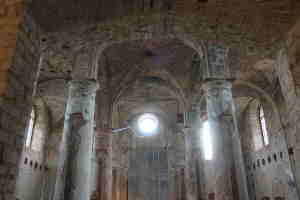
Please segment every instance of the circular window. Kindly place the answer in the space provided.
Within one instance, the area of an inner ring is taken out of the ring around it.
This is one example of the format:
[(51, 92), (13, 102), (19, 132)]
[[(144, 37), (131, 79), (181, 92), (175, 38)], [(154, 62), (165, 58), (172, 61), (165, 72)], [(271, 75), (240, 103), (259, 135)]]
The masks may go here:
[(158, 118), (155, 115), (148, 113), (141, 115), (138, 119), (137, 123), (139, 131), (140, 132), (142, 136), (151, 136), (156, 134), (159, 124)]

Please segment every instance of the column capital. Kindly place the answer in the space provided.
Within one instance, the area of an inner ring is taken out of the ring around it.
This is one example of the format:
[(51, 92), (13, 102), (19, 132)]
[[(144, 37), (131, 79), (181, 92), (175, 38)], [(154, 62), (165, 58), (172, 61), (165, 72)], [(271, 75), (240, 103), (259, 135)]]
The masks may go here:
[(75, 92), (75, 96), (86, 96), (94, 93), (98, 90), (99, 86), (98, 81), (93, 79), (83, 79), (81, 80), (72, 80), (68, 83), (71, 90), (73, 90)]
[(230, 72), (228, 66), (228, 57), (229, 47), (219, 43), (215, 42), (205, 42), (203, 46), (204, 46), (205, 57), (206, 63), (206, 72), (204, 78), (204, 79), (215, 78), (223, 79), (230, 78)]

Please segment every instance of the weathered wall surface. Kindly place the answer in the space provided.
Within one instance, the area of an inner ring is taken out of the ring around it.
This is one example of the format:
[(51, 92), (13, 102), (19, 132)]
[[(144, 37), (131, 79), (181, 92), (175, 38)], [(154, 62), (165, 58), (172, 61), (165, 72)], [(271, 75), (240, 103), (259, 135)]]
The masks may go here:
[[(294, 169), (291, 165), (287, 143), (287, 134), (282, 118), (278, 112), (286, 109), (284, 97), (294, 96), (285, 88), (280, 87), (283, 81), (279, 79), (278, 85), (273, 92), (273, 96), (269, 99), (265, 96), (262, 95), (259, 99), (252, 99), (243, 113), (240, 129), (242, 135), (243, 141), (242, 140), (246, 164), (248, 180), (249, 193), (252, 199), (261, 199), (265, 197), (273, 198), (278, 197), (282, 197), (286, 199), (297, 199), (297, 190), (296, 183), (293, 177)], [(261, 102), (264, 110), (270, 145), (264, 145), (262, 134), (259, 123), (258, 112), (258, 106)], [(281, 66), (280, 70), (276, 69), (279, 78), (285, 78), (289, 77), (287, 73), (283, 72), (285, 66)], [(285, 84), (288, 80), (284, 80)]]
[(44, 177), (45, 172), (48, 168), (45, 164), (43, 159), (43, 155), (40, 154), (40, 152), (33, 151), (27, 150), (27, 151), (23, 153), (20, 165), (19, 174), (18, 181), (17, 179), (17, 184), (16, 197), (21, 200), (40, 200), (42, 193)]
[(299, 82), (300, 78), (299, 73), (300, 65), (299, 58), (300, 42), (299, 38), (300, 32), (300, 20), (290, 31), (288, 39), (287, 48), (282, 50), (278, 56), (278, 72), (285, 72), (283, 73), (278, 73), (281, 89), (288, 95), (284, 95), (284, 102), (281, 104), (279, 104), (280, 108), (280, 113), (282, 117), (283, 125), (287, 137), (289, 152), (289, 156), (291, 163), (296, 175), (298, 190), (300, 190), (300, 140), (299, 136), (300, 124), (300, 105), (299, 96), (300, 86)]
[(35, 112), (34, 127), (33, 126), (31, 141), (29, 146), (25, 146), (21, 159), (20, 164), (19, 175), (17, 181), (16, 197), (21, 200), (40, 200), (44, 186), (46, 180), (44, 174), (48, 171), (48, 167), (45, 162), (45, 153), (46, 147), (45, 143), (49, 133), (49, 115), (48, 110), (42, 99), (37, 99), (34, 103)]
[[(27, 17), (21, 28), (20, 38), (17, 44), (17, 50), (14, 62), (11, 68), (7, 70), (9, 66), (9, 59), (13, 45), (15, 30), (20, 15), (14, 10), (16, 4), (7, 1), (3, 1), (4, 15), (13, 16), (14, 22), (5, 24), (5, 37), (9, 37), (0, 48), (8, 52), (3, 54), (5, 59), (0, 59), (1, 64), (1, 74), (0, 81), (2, 76), (4, 81), (0, 82), (0, 93), (5, 90), (5, 95), (2, 99), (0, 107), (1, 109), (0, 144), (0, 184), (0, 200), (4, 200), (13, 199), (12, 193), (15, 182), (17, 170), (17, 165), (23, 145), (23, 141), (27, 120), (31, 105), (31, 99), (33, 91), (40, 54), (39, 49), (39, 37), (38, 28)], [(277, 119), (273, 119), (274, 114), (266, 113), (269, 120), (269, 132), (271, 132), (271, 142), (270, 147), (257, 151), (251, 148), (254, 145), (249, 145), (249, 152), (246, 156), (248, 163), (249, 180), (254, 183), (254, 189), (259, 199), (265, 196), (273, 197), (280, 196), (293, 199), (290, 195), (289, 189), (294, 187), (293, 180), (289, 179), (289, 171), (285, 171), (289, 166), (288, 152), (284, 143), (284, 133), (287, 133), (289, 147), (294, 147), (295, 150), (293, 155), (295, 159), (294, 167), (300, 170), (299, 153), (297, 149), (299, 137), (296, 133), (299, 128), (299, 114), (300, 106), (296, 103), (298, 99), (291, 89), (289, 79), (289, 74), (283, 71), (284, 67), (277, 70), (281, 78), (281, 85), (289, 109), (279, 108), (284, 119), (284, 132), (277, 125), (281, 123)], [(113, 199), (120, 200), (124, 198), (123, 191), (125, 194), (124, 177), (124, 173), (126, 174), (122, 168), (126, 164), (128, 157), (117, 145), (125, 142), (120, 139), (119, 141), (115, 140), (114, 147), (116, 147), (114, 156), (115, 174), (114, 184), (118, 189), (114, 193)], [(184, 192), (185, 176), (192, 176), (184, 170), (185, 164), (184, 162), (178, 164), (182, 151), (180, 153), (171, 150), (173, 164), (171, 181), (172, 189), (176, 198), (186, 197)], [(231, 16), (235, 19), (255, 20), (252, 22), (241, 22), (241, 24), (248, 24), (245, 28), (242, 35), (252, 31), (247, 31), (251, 23), (263, 26), (266, 25), (257, 23), (260, 18), (243, 17)], [(195, 1), (188, 1), (184, 2), (179, 0), (175, 4), (176, 10), (188, 10), (192, 4), (200, 4)], [(196, 33), (200, 32), (197, 28), (201, 28), (197, 23), (193, 23), (186, 27), (187, 31), (192, 29)], [(131, 29), (122, 28), (122, 26), (116, 26), (123, 30), (119, 32), (122, 37), (127, 38), (127, 34), (131, 33)], [(222, 32), (210, 25), (209, 31), (202, 34), (204, 35), (214, 35), (213, 32)], [(99, 30), (103, 33), (114, 31), (109, 29), (105, 32), (105, 26), (99, 26)], [(272, 26), (272, 24), (267, 16), (260, 16), (266, 20), (266, 24)], [(230, 20), (228, 23), (229, 31), (233, 24), (240, 24)], [(212, 10), (219, 12), (221, 9), (215, 9), (214, 4), (211, 4)], [(275, 5), (276, 9), (281, 11), (283, 6)], [(68, 49), (68, 39), (62, 47)], [(32, 154), (33, 161), (41, 159)], [(236, 40), (236, 34), (230, 34), (234, 41)], [(280, 21), (277, 17), (272, 17), (272, 21)], [(214, 23), (219, 24), (219, 21), (212, 17)], [(39, 177), (34, 178), (33, 171), (30, 175), (36, 181)], [(248, 129), (244, 129), (245, 134), (250, 133)], [(179, 142), (177, 145), (181, 147), (185, 145)], [(248, 45), (253, 48), (257, 43)], [(225, 4), (220, 3), (219, 7), (222, 8)], [(77, 48), (78, 44), (74, 42), (73, 46)], [(76, 17), (80, 17), (77, 12), (74, 12)], [(83, 39), (89, 38), (85, 33)], [(267, 5), (260, 1), (263, 7)], [(300, 180), (300, 173), (298, 172), (298, 180)], [(80, 40), (74, 40), (70, 37), (71, 42)], [(57, 43), (64, 43), (63, 39)], [(283, 102), (276, 102), (279, 106)], [(150, 0), (147, 6), (151, 7)], [(193, 18), (187, 20), (194, 22)], [(201, 6), (196, 6), (202, 11)], [(21, 158), (21, 163), (26, 161)], [(212, 16), (215, 12), (209, 12)], [(258, 33), (261, 27), (257, 27)], [(269, 37), (269, 34), (265, 34), (265, 37)], [(191, 155), (194, 152), (186, 152)], [(191, 165), (195, 164), (191, 159)], [(52, 168), (55, 170), (55, 163)], [(0, 7), (0, 17), (2, 8)], [(59, 56), (61, 52), (56, 52)], [(49, 155), (50, 159), (55, 159)], [(195, 175), (195, 171), (190, 173)], [(172, 22), (166, 19), (168, 23)], [(265, 164), (261, 163), (265, 160)], [(128, 27), (135, 27), (130, 25)]]
[[(32, 101), (32, 97), (34, 89), (34, 84), (37, 78), (38, 64), (40, 59), (39, 44), (39, 30), (30, 17), (26, 15), (25, 19), (20, 27), (20, 31), (18, 34), (18, 40), (16, 44), (16, 49), (13, 60), (11, 63), (10, 61), (15, 42), (17, 22), (19, 21), (19, 15), (14, 14), (18, 9), (13, 6), (20, 5), (16, 2), (15, 4), (10, 1), (4, 1), (4, 7), (7, 13), (7, 22), (3, 17), (3, 24), (5, 32), (0, 32), (6, 36), (1, 37), (1, 42), (0, 49), (5, 52), (0, 54), (5, 56), (1, 62), (1, 95), (0, 108), (1, 112), (0, 119), (0, 153), (1, 157), (0, 168), (0, 199), (8, 200), (13, 199), (13, 195), (15, 188), (16, 180), (18, 172), (18, 165), (23, 147), (25, 131), (29, 118), (29, 114), (31, 110)], [(4, 53), (8, 50), (9, 53)]]
[(13, 55), (15, 51), (16, 43), (18, 28), (19, 24), (22, 19), (23, 12), (24, 2), (23, 0), (0, 0), (0, 31), (1, 29), (0, 36), (1, 40), (0, 41), (0, 68), (1, 72), (0, 83), (0, 95), (3, 95), (6, 91), (8, 85), (7, 81), (8, 77), (8, 69), (10, 68)]

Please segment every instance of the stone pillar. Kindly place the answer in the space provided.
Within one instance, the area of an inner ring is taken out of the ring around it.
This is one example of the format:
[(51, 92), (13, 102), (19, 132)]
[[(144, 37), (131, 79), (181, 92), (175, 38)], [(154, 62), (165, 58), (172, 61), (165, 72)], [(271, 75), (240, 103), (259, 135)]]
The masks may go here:
[(207, 110), (208, 116), (209, 129), (212, 140), (212, 149), (213, 159), (208, 161), (204, 162), (206, 187), (205, 186), (206, 195), (215, 197), (215, 199), (233, 200), (232, 188), (231, 179), (231, 169), (233, 165), (231, 146), (230, 139), (231, 141), (231, 135), (226, 129), (226, 125), (224, 122), (224, 116), (228, 115), (228, 111), (230, 108), (230, 103), (226, 97), (230, 95), (229, 91), (230, 89), (230, 84), (225, 81), (210, 81), (204, 85), (204, 88), (206, 95)]
[(201, 114), (198, 109), (198, 105), (197, 104), (193, 104), (192, 110), (188, 112), (188, 127), (189, 127), (186, 132), (186, 152), (187, 150), (186, 159), (187, 167), (186, 174), (187, 178), (186, 179), (187, 200), (197, 200), (201, 199), (201, 194), (202, 196), (201, 189), (201, 181), (202, 183), (201, 173), (202, 167), (199, 162), (201, 157), (200, 153), (199, 130), (200, 118)]
[(120, 178), (119, 187), (120, 188), (119, 191), (119, 200), (126, 200), (126, 180), (125, 169), (123, 168), (121, 169), (120, 170), (120, 175), (119, 173)]
[(176, 169), (174, 168), (172, 168), (168, 170), (169, 175), (168, 179), (169, 185), (168, 197), (169, 196), (168, 200), (176, 200), (177, 197), (176, 192), (176, 182), (177, 184), (176, 175)]
[(175, 167), (174, 172), (174, 183), (172, 192), (175, 192), (172, 195), (172, 197), (176, 200), (185, 200), (186, 198), (185, 178), (184, 169), (185, 171), (184, 165), (179, 165)]
[(240, 139), (238, 132), (232, 94), (232, 85), (230, 81), (230, 72), (227, 63), (228, 63), (227, 59), (228, 49), (216, 44), (210, 44), (206, 46), (207, 60), (207, 65), (205, 81), (203, 88), (206, 96), (207, 120), (209, 125), (212, 142), (213, 159), (209, 161), (204, 161), (205, 191), (207, 198), (216, 199), (230, 200), (234, 199), (232, 184), (236, 180), (238, 187), (239, 199), (248, 200), (248, 195), (246, 175), (245, 171)]
[(115, 196), (115, 200), (120, 200), (120, 183), (121, 179), (120, 174), (120, 169), (118, 166), (116, 169), (115, 186), (116, 187), (115, 190), (116, 194)]
[(96, 81), (88, 79), (84, 80), (74, 80), (69, 82), (69, 94), (65, 116), (64, 130), (60, 150), (60, 155), (57, 178), (55, 188), (54, 200), (89, 200), (90, 196), (91, 174), (92, 146), (94, 131), (93, 132), (94, 126), (95, 95), (98, 85)]
[(111, 189), (112, 183), (111, 185), (112, 179), (112, 134), (111, 129), (106, 128), (104, 129), (97, 129), (96, 133), (97, 135), (95, 142), (96, 144), (96, 156), (98, 163), (98, 167), (97, 171), (98, 177), (96, 190), (97, 196), (97, 200), (111, 200), (111, 196), (112, 194)]
[(128, 169), (126, 168), (125, 167), (122, 171), (122, 185), (121, 196), (121, 200), (129, 200), (127, 199), (128, 197), (128, 183), (127, 185), (128, 181)]

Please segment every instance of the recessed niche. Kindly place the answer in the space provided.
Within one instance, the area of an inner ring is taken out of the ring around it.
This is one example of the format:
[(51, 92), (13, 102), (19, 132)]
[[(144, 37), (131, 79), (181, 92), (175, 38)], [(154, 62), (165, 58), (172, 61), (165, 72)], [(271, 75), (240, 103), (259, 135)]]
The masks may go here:
[(294, 155), (294, 152), (293, 147), (290, 147), (288, 150), (289, 155), (292, 156)]
[(46, 38), (42, 38), (41, 40), (42, 42), (46, 42), (48, 40)]
[(269, 155), (267, 159), (269, 164), (270, 162), (271, 164), (271, 157)]
[(283, 152), (280, 152), (279, 154), (281, 159), (283, 159)]
[(277, 156), (274, 152), (273, 157), (274, 161), (276, 162), (277, 160)]

